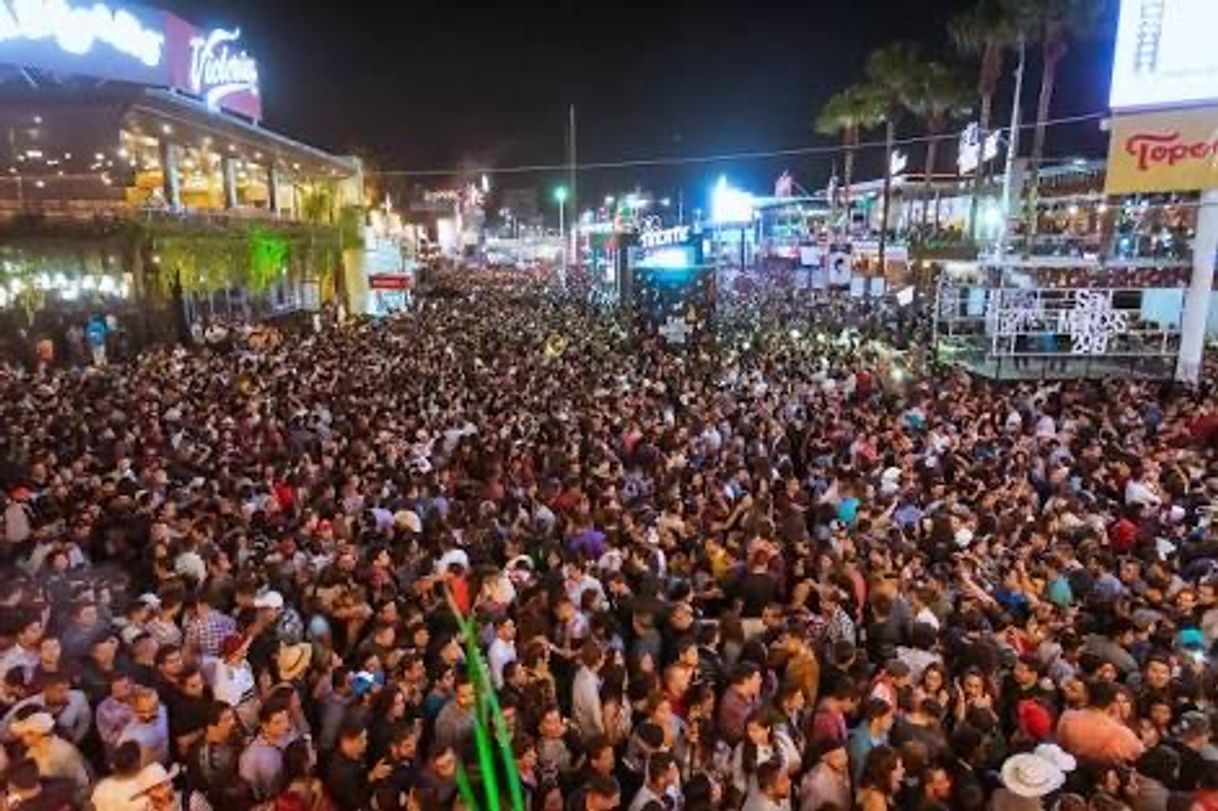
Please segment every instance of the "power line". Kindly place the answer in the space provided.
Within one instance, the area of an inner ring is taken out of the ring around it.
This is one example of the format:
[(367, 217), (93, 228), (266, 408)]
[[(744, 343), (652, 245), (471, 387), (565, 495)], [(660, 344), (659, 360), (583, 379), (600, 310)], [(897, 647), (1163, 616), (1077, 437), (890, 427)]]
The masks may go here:
[[(671, 156), (595, 162), (580, 162), (579, 171), (699, 164), (722, 162), (755, 160), (818, 154), (836, 154), (846, 150), (841, 144), (829, 146), (808, 146), (774, 150), (748, 151), (697, 156)], [(560, 171), (569, 170), (569, 164), (534, 164), (513, 166), (476, 168), (468, 166), (443, 169), (397, 170), (384, 170), (376, 173), (385, 176), (444, 176), (469, 172), (489, 175)], [(1102, 119), (1108, 116), (1108, 112), (1097, 112), (1048, 120), (1044, 126), (1053, 127)], [(894, 140), (892, 146), (904, 146), (949, 139), (947, 135), (933, 136), (926, 135)], [(853, 150), (886, 147), (884, 139), (856, 144)], [(1020, 129), (1035, 129), (1036, 123), (1020, 124)]]

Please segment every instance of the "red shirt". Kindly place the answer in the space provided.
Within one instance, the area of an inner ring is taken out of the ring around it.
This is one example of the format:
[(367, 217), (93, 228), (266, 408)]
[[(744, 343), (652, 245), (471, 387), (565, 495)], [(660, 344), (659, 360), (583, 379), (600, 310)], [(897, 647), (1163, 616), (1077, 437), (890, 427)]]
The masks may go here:
[(468, 615), (471, 609), (471, 600), (469, 582), (464, 576), (459, 576), (451, 579), (448, 584), (452, 594), (454, 602), (462, 615)]
[(1114, 550), (1122, 554), (1129, 553), (1135, 545), (1138, 537), (1138, 527), (1127, 518), (1122, 518), (1109, 529), (1109, 541)]

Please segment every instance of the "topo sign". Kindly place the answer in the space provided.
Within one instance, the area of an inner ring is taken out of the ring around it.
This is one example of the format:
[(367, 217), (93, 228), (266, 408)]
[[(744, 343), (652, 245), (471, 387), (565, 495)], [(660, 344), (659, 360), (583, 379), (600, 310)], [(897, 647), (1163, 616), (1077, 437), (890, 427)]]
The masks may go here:
[(1113, 118), (1104, 191), (1111, 195), (1171, 191), (1190, 191), (1218, 187), (1218, 106), (1164, 112), (1119, 114)]
[(1166, 134), (1150, 133), (1139, 133), (1127, 139), (1125, 147), (1127, 153), (1135, 158), (1139, 171), (1147, 171), (1155, 164), (1164, 164), (1174, 166), (1184, 161), (1213, 159), (1218, 152), (1218, 139), (1188, 143), (1182, 140), (1179, 131)]

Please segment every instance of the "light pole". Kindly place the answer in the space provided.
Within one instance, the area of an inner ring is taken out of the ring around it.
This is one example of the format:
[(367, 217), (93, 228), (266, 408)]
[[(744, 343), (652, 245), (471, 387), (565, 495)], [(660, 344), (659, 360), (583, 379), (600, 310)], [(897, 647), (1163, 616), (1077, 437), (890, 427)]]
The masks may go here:
[(559, 219), (561, 254), (560, 255), (559, 274), (560, 282), (565, 286), (566, 269), (567, 261), (567, 253), (565, 223), (565, 204), (568, 198), (568, 189), (564, 186), (558, 186), (554, 192), (554, 197), (559, 206)]

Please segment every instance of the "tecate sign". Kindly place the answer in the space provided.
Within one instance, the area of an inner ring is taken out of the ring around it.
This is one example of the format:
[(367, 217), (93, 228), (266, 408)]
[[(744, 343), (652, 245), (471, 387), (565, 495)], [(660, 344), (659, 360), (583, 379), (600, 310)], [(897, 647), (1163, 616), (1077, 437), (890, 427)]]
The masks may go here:
[(259, 88), (257, 63), (243, 50), (238, 50), (235, 44), (240, 38), (240, 29), (232, 31), (216, 29), (206, 35), (192, 38), (189, 80), (189, 90), (194, 94), (202, 97), (209, 107), (217, 109), (223, 106), (225, 100), (241, 94), (257, 95)]
[(156, 84), (165, 82), (166, 73), (164, 12), (119, 7), (100, 3), (74, 5), (65, 0), (0, 0), (0, 63), (61, 73), (91, 75), (114, 80)]
[(640, 236), (641, 245), (645, 248), (651, 248), (684, 243), (688, 241), (691, 231), (690, 226), (680, 226), (672, 228), (644, 231)]

